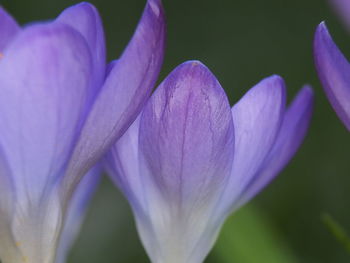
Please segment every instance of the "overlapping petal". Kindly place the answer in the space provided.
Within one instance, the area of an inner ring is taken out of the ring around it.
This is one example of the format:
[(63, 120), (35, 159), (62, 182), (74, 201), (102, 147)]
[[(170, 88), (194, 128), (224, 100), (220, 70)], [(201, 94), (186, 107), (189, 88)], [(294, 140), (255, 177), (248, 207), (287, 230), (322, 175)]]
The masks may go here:
[(112, 180), (118, 185), (134, 208), (139, 211), (145, 209), (147, 201), (144, 195), (144, 185), (145, 187), (144, 179), (139, 168), (139, 132), (141, 113), (138, 117), (125, 133), (112, 148), (107, 155), (105, 164), (107, 169), (112, 176)]
[(233, 162), (232, 174), (226, 188), (221, 206), (229, 211), (233, 209), (234, 202), (249, 183), (252, 177), (257, 173), (274, 143), (284, 115), (285, 107), (285, 85), (283, 79), (278, 76), (273, 76), (263, 80), (247, 92), (243, 97), (232, 109), (232, 114), (235, 130), (235, 156)]
[(89, 85), (92, 67), (89, 52), (83, 38), (68, 26), (53, 24), (34, 26), (26, 29), (6, 51), (0, 62), (0, 84), (1, 88), (0, 105), (0, 125), (7, 128), (1, 130), (0, 142), (2, 146), (15, 181), (17, 191), (27, 196), (23, 199), (35, 200), (39, 199), (48, 182), (57, 180), (56, 176), (65, 166), (77, 135), (77, 129), (80, 124), (80, 120), (86, 105), (86, 89)]
[(60, 224), (61, 216), (59, 201), (55, 196), (55, 185), (61, 178), (78, 134), (77, 129), (81, 124), (81, 118), (86, 108), (86, 91), (90, 81), (92, 67), (89, 51), (84, 39), (78, 33), (67, 26), (55, 24), (48, 24), (29, 27), (23, 31), (5, 51), (4, 56), (0, 61), (0, 84), (1, 88), (0, 105), (0, 125), (7, 128), (1, 130), (0, 143), (9, 171), (5, 176), (9, 176), (13, 187), (4, 189), (3, 195), (14, 196), (11, 222), (7, 227), (12, 231), (14, 242), (21, 245), (17, 247), (24, 256), (39, 262), (48, 262), (54, 255), (54, 245)]
[(99, 184), (101, 177), (101, 165), (97, 165), (89, 171), (84, 177), (79, 184), (76, 190), (70, 203), (60, 238), (59, 245), (57, 249), (57, 253), (55, 263), (65, 263), (68, 254), (74, 242), (77, 237), (84, 219), (87, 209), (89, 203)]
[(309, 126), (313, 107), (313, 90), (307, 86), (301, 90), (288, 108), (284, 116), (283, 122), (277, 138), (264, 163), (263, 166), (257, 174), (251, 180), (240, 198), (237, 202), (238, 206), (240, 206), (247, 202), (266, 186), (284, 167), (292, 158), (300, 146), (304, 139)]
[(95, 102), (84, 126), (80, 137), (69, 166), (64, 187), (66, 192), (70, 193), (83, 174), (99, 159), (126, 130), (135, 119), (141, 109), (156, 81), (163, 59), (165, 31), (164, 13), (161, 4), (160, 0), (149, 0), (146, 6), (142, 17), (134, 35), (120, 59), (114, 63)]
[(350, 129), (350, 64), (335, 44), (332, 39), (325, 24), (326, 23), (321, 23), (316, 30), (314, 42), (314, 55), (315, 63), (318, 75), (324, 89), (334, 109), (349, 131)]
[(8, 14), (0, 5), (0, 53), (2, 53), (7, 45), (11, 42), (16, 35), (20, 32), (20, 28), (16, 21), (14, 20), (10, 14)]
[(93, 71), (92, 71), (94, 78), (94, 85), (91, 85), (92, 89), (90, 96), (92, 100), (98, 92), (102, 86), (105, 77), (106, 71), (106, 49), (104, 32), (102, 22), (99, 14), (96, 8), (91, 4), (84, 2), (71, 7), (70, 7), (61, 13), (61, 15), (55, 21), (69, 25), (76, 30), (82, 34), (89, 46), (92, 58)]

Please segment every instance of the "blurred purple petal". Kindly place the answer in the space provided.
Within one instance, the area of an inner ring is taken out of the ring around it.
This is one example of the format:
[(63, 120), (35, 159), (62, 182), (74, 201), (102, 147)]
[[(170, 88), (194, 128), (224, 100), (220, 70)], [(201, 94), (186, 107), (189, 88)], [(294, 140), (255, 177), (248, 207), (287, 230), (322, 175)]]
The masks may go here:
[(350, 15), (349, 17), (350, 11), (350, 1), (348, 0), (329, 0), (330, 4), (333, 6), (334, 10), (338, 13), (340, 17), (343, 21), (349, 31), (350, 31)]
[(89, 46), (91, 53), (93, 61), (93, 69), (94, 79), (95, 85), (92, 85), (93, 89), (91, 96), (94, 97), (100, 89), (104, 80), (106, 68), (106, 55), (105, 40), (102, 22), (99, 14), (95, 7), (91, 4), (84, 2), (68, 8), (64, 11), (61, 14), (56, 20), (57, 21), (69, 25), (82, 34), (86, 40)]
[(0, 216), (0, 253), (1, 257), (4, 261), (8, 259), (20, 261), (20, 259), (16, 253), (17, 249), (12, 233), (11, 229), (12, 215), (14, 211), (15, 194), (14, 190), (14, 186), (12, 181), (11, 172), (7, 162), (6, 158), (1, 149), (0, 154)]
[(15, 36), (20, 32), (20, 28), (16, 21), (0, 6), (0, 52), (2, 53), (7, 45), (8, 45)]
[(88, 172), (81, 181), (78, 186), (74, 194), (69, 206), (63, 229), (61, 234), (59, 246), (58, 246), (56, 259), (55, 263), (65, 263), (68, 254), (74, 242), (80, 231), (87, 209), (89, 203), (92, 197), (96, 190), (98, 185), (101, 178), (101, 169), (100, 165), (97, 165)]
[(0, 16), (2, 40), (4, 49), (0, 51), (0, 84), (2, 92), (0, 98), (0, 123), (3, 128), (0, 132), (0, 171), (4, 173), (0, 175), (1, 182), (0, 191), (0, 251), (1, 259), (6, 262), (53, 262), (61, 233), (64, 226), (58, 259), (63, 261), (79, 226), (87, 200), (97, 182), (89, 177), (83, 179), (84, 174), (90, 170), (108, 149), (125, 131), (139, 113), (156, 80), (163, 59), (165, 26), (163, 11), (159, 0), (149, 0), (139, 25), (131, 41), (119, 60), (113, 61), (107, 69), (105, 62), (105, 46), (101, 20), (96, 10), (92, 5), (85, 3), (66, 9), (55, 22), (33, 24), (16, 33), (16, 22), (1, 9)]
[(141, 20), (131, 41), (119, 60), (115, 63), (108, 76), (83, 128), (82, 133), (80, 137), (69, 166), (64, 187), (70, 192), (85, 172), (99, 159), (126, 130), (136, 118), (154, 85), (160, 70), (163, 59), (165, 36), (165, 30), (164, 13), (161, 4), (159, 0), (149, 0), (146, 6)]
[(284, 167), (291, 160), (303, 141), (309, 126), (313, 107), (313, 90), (309, 87), (304, 87), (298, 94), (284, 115), (284, 119), (276, 141), (273, 147), (269, 153), (262, 168), (251, 181), (250, 184), (242, 195), (239, 201), (239, 206), (248, 201), (264, 188)]
[(285, 109), (285, 85), (283, 79), (278, 76), (273, 76), (263, 80), (247, 92), (243, 97), (232, 109), (232, 113), (235, 130), (235, 156), (233, 162), (232, 174), (224, 196), (222, 206), (227, 202), (230, 207), (236, 199), (245, 188), (255, 174), (260, 168), (270, 150), (274, 143), (280, 127)]
[(335, 44), (330, 36), (325, 23), (321, 23), (316, 30), (314, 42), (314, 56), (317, 72), (323, 87), (334, 109), (349, 131), (350, 131), (350, 65), (344, 56)]
[(67, 26), (54, 24), (46, 24), (27, 28), (6, 50), (3, 57), (0, 61), (0, 84), (2, 92), (0, 98), (0, 123), (2, 127), (0, 141), (14, 177), (17, 191), (24, 191), (27, 187), (31, 187), (31, 194), (35, 195), (39, 199), (48, 182), (57, 180), (56, 176), (61, 171), (68, 160), (70, 151), (78, 134), (76, 134), (86, 105), (86, 88), (89, 84), (91, 73), (91, 62), (88, 50), (82, 37)]
[(81, 125), (81, 118), (86, 108), (86, 87), (90, 84), (91, 68), (90, 55), (83, 38), (68, 26), (55, 24), (48, 24), (29, 27), (21, 32), (5, 51), (4, 56), (0, 61), (0, 84), (1, 88), (0, 105), (0, 125), (5, 128), (0, 130), (0, 143), (8, 165), (16, 201), (11, 221), (14, 242), (25, 240), (20, 250), (34, 261), (48, 260), (53, 256), (55, 244), (56, 234), (53, 230), (60, 226), (61, 212), (55, 193), (55, 184), (62, 175), (78, 134), (77, 130)]

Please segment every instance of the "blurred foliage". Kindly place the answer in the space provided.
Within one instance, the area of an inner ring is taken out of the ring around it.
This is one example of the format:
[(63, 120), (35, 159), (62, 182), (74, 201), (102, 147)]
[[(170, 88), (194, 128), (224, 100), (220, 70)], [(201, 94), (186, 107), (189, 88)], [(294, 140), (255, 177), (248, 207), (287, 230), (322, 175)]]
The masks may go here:
[(349, 254), (350, 252), (350, 238), (346, 231), (331, 215), (327, 214), (323, 214), (322, 216), (322, 220), (330, 232), (347, 251)]
[[(328, 211), (342, 222), (348, 222), (343, 228), (350, 229), (350, 212), (348, 208), (350, 199), (350, 165), (349, 161), (350, 141), (349, 134), (335, 115), (322, 90), (314, 70), (312, 54), (313, 31), (319, 22), (326, 20), (332, 35), (346, 55), (350, 58), (350, 38), (344, 27), (331, 9), (326, 0), (249, 0), (163, 0), (167, 16), (168, 41), (166, 57), (160, 80), (174, 67), (185, 60), (198, 59), (204, 62), (215, 74), (227, 92), (232, 103), (236, 102), (249, 88), (263, 78), (275, 73), (283, 76), (287, 83), (289, 101), (304, 83), (309, 83), (314, 87), (316, 96), (315, 112), (309, 134), (297, 155), (276, 180), (252, 201), (253, 206), (245, 207), (230, 219), (222, 232), (217, 244), (207, 262), (247, 262), (251, 263), (292, 262), (311, 263), (334, 262), (349, 262), (349, 255), (329, 234), (318, 217), (322, 211)], [(147, 258), (137, 236), (128, 204), (113, 186), (105, 179), (93, 201), (81, 234), (72, 252), (69, 263), (122, 262), (148, 262)], [(100, 11), (105, 26), (109, 59), (116, 58), (128, 41), (139, 18), (146, 0), (91, 0)], [(65, 8), (79, 0), (0, 0), (2, 4), (22, 23), (52, 18)]]
[(279, 263), (296, 263), (298, 261), (293, 255), (287, 244), (270, 223), (264, 214), (253, 206), (249, 205), (236, 213), (228, 219), (222, 230), (217, 243), (215, 247), (213, 255), (217, 262), (226, 263), (236, 262), (245, 263), (256, 263), (260, 262)]

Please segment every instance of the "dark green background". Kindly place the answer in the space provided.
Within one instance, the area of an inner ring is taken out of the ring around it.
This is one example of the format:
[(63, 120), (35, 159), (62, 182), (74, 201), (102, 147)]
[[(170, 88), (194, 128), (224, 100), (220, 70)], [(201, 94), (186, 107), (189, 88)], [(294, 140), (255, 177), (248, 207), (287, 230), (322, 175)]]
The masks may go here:
[[(325, 0), (216, 0), (164, 0), (167, 18), (168, 41), (164, 65), (160, 79), (164, 78), (174, 67), (185, 60), (198, 59), (205, 63), (215, 74), (227, 92), (232, 103), (236, 102), (249, 88), (263, 78), (272, 74), (279, 74), (287, 81), (289, 101), (304, 83), (310, 83), (314, 88), (316, 97), (315, 112), (309, 133), (298, 154), (277, 179), (248, 205), (231, 217), (222, 232), (219, 241), (206, 262), (272, 263), (297, 262), (311, 263), (330, 262), (349, 262), (350, 257), (329, 232), (320, 219), (322, 213), (328, 212), (350, 231), (350, 158), (350, 136), (336, 116), (325, 97), (314, 70), (312, 54), (312, 41), (315, 28), (320, 21), (326, 20), (335, 40), (350, 58), (350, 35)], [(135, 230), (129, 207), (124, 199), (108, 180), (104, 180), (93, 202), (81, 235), (70, 256), (68, 263), (122, 262), (148, 262)], [(133, 32), (146, 0), (97, 0), (93, 2), (99, 9), (105, 25), (109, 59), (117, 58)], [(2, 0), (2, 4), (22, 23), (52, 18), (58, 15), (61, 10), (78, 1), (56, 0)]]

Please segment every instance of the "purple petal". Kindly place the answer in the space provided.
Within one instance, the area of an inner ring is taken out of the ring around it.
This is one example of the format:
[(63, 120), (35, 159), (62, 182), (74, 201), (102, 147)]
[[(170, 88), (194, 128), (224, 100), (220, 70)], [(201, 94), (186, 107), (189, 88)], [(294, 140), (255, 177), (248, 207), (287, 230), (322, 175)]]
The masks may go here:
[(115, 142), (126, 130), (136, 118), (138, 114), (141, 110), (157, 78), (163, 59), (165, 31), (164, 15), (160, 0), (149, 0), (147, 4), (140, 22), (131, 41), (119, 60), (114, 65), (110, 72), (100, 93), (88, 117), (70, 163), (67, 180), (64, 185), (67, 191), (71, 192), (75, 185), (86, 171), (99, 159), (103, 156)]
[[(55, 253), (56, 242), (61, 223), (62, 214), (60, 201), (58, 197), (56, 183), (63, 174), (81, 125), (83, 115), (86, 108), (86, 91), (90, 82), (91, 70), (91, 63), (90, 54), (85, 41), (76, 31), (66, 25), (58, 24), (34, 25), (24, 29), (6, 49), (3, 57), (0, 61), (0, 85), (1, 89), (0, 104), (0, 125), (5, 128), (0, 131), (0, 144), (8, 166), (8, 174), (11, 178), (12, 188), (8, 188), (0, 194), (13, 198), (11, 218), (10, 228), (11, 234), (2, 245), (7, 243), (16, 244), (16, 253), (12, 254), (13, 258), (24, 254), (30, 262), (50, 262)], [(24, 259), (11, 259), (20, 262)], [(12, 250), (5, 246), (4, 250)]]
[(232, 173), (223, 198), (222, 205), (232, 207), (236, 199), (245, 188), (255, 174), (260, 168), (274, 143), (282, 121), (285, 108), (285, 85), (283, 79), (278, 76), (273, 76), (263, 80), (247, 92), (244, 96), (232, 109), (232, 113), (235, 130), (235, 155), (233, 165)]
[(64, 227), (61, 234), (60, 241), (57, 251), (57, 257), (55, 263), (62, 263), (66, 262), (66, 258), (80, 231), (81, 226), (86, 213), (88, 205), (99, 184), (101, 176), (101, 169), (99, 165), (97, 165), (86, 174), (79, 184), (74, 194), (69, 206), (67, 215), (65, 221)]
[(141, 119), (140, 130), (140, 147), (155, 185), (169, 199), (175, 201), (185, 200), (188, 204), (192, 199), (201, 200), (205, 195), (210, 194), (210, 189), (219, 189), (223, 182), (227, 179), (228, 171), (231, 167), (234, 141), (232, 119), (229, 105), (226, 95), (217, 80), (205, 66), (194, 60), (183, 64), (176, 68), (159, 87), (145, 108)]
[(93, 87), (92, 97), (94, 97), (101, 87), (104, 80), (106, 68), (106, 59), (105, 40), (102, 22), (98, 12), (96, 8), (91, 4), (84, 2), (68, 8), (58, 17), (56, 21), (69, 25), (82, 34), (86, 40), (89, 46), (92, 55), (93, 63), (93, 70), (95, 86), (94, 84)]
[(314, 42), (314, 56), (317, 72), (324, 89), (334, 109), (349, 131), (350, 131), (350, 67), (349, 63), (335, 44), (330, 36), (325, 23), (321, 23), (316, 30)]
[(139, 164), (139, 137), (140, 115), (124, 134), (111, 149), (106, 158), (106, 167), (111, 178), (118, 187), (122, 190), (124, 194), (135, 209), (141, 209), (145, 207), (144, 202), (146, 198), (143, 191), (145, 184), (144, 184), (142, 175), (140, 175)]
[(202, 262), (212, 245), (220, 224), (212, 223), (212, 212), (231, 173), (234, 144), (234, 131), (230, 107), (226, 94), (212, 73), (201, 62), (191, 61), (183, 64), (176, 68), (157, 89), (146, 106), (141, 117), (139, 141), (140, 157), (140, 170), (142, 174), (146, 207), (144, 213), (136, 211), (138, 228), (145, 247), (153, 262), (170, 262), (174, 255), (181, 262)]
[(0, 214), (0, 251), (1, 259), (5, 262), (10, 262), (15, 259), (16, 252), (17, 250), (11, 229), (12, 217), (11, 217), (14, 211), (15, 191), (11, 176), (11, 172), (9, 168), (5, 157), (2, 151), (0, 151)]
[(34, 203), (40, 199), (45, 189), (58, 179), (68, 161), (86, 105), (86, 90), (90, 82), (91, 68), (89, 53), (83, 38), (68, 26), (52, 24), (33, 26), (25, 29), (6, 50), (3, 57), (0, 61), (0, 84), (1, 88), (0, 105), (0, 125), (7, 128), (0, 131), (0, 142), (12, 173), (17, 195), (23, 195), (24, 200)]
[(20, 32), (20, 28), (16, 21), (0, 6), (0, 52), (2, 53), (7, 45), (11, 42), (16, 35)]
[(243, 194), (239, 202), (239, 206), (248, 201), (264, 188), (284, 167), (292, 158), (302, 143), (308, 129), (312, 114), (313, 104), (313, 93), (312, 88), (305, 86), (298, 94), (286, 112), (284, 118), (283, 122), (276, 141), (267, 158), (262, 168)]

